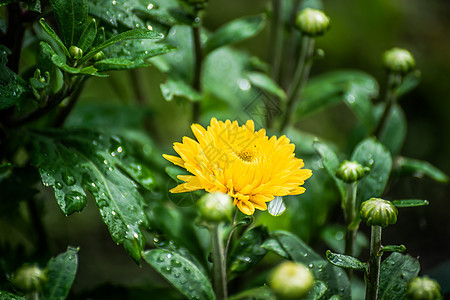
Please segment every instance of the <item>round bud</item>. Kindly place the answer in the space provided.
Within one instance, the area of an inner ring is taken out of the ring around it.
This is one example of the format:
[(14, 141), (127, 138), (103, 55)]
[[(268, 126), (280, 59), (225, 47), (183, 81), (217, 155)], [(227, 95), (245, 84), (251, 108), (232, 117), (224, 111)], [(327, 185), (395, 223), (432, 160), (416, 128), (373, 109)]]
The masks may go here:
[(422, 277), (417, 277), (413, 279), (409, 282), (407, 291), (408, 299), (415, 300), (423, 300), (442, 299), (440, 291), (441, 288), (438, 282), (426, 276)]
[(277, 266), (273, 271), (268, 279), (268, 283), (271, 288), (275, 294), (282, 298), (298, 299), (306, 295), (313, 286), (314, 280), (312, 273), (302, 264), (290, 261), (286, 261)]
[(82, 49), (72, 45), (72, 46), (69, 47), (69, 52), (72, 58), (77, 59), (81, 59), (83, 55), (83, 51)]
[(310, 8), (306, 8), (299, 12), (296, 18), (295, 23), (298, 29), (304, 34), (308, 36), (313, 36), (311, 37), (319, 36), (325, 33), (329, 29), (330, 21), (329, 17), (322, 11)]
[(11, 277), (11, 281), (15, 287), (22, 291), (26, 293), (40, 291), (42, 285), (46, 280), (46, 275), (44, 271), (36, 265), (25, 264), (17, 270)]
[(350, 161), (344, 160), (340, 165), (337, 170), (336, 175), (337, 177), (345, 182), (350, 183), (355, 182), (359, 180), (367, 174), (370, 170), (371, 169), (367, 167), (363, 167), (362, 165), (355, 161)]
[(98, 52), (94, 55), (92, 59), (93, 61), (97, 61), (105, 59), (105, 53), (104, 55), (103, 51), (100, 51)]
[(391, 224), (395, 224), (397, 221), (398, 209), (389, 201), (377, 198), (371, 198), (361, 204), (360, 215), (361, 213), (361, 219), (366, 222), (367, 226), (377, 226), (386, 227)]
[(222, 193), (209, 193), (200, 198), (197, 204), (201, 217), (206, 221), (211, 222), (215, 222), (230, 221), (232, 217), (232, 214), (235, 208), (234, 207), (233, 202), (230, 196), (226, 194)]
[(395, 72), (406, 73), (415, 67), (415, 62), (414, 58), (411, 53), (407, 50), (399, 48), (393, 48), (383, 53), (383, 61), (384, 65), (387, 69)]

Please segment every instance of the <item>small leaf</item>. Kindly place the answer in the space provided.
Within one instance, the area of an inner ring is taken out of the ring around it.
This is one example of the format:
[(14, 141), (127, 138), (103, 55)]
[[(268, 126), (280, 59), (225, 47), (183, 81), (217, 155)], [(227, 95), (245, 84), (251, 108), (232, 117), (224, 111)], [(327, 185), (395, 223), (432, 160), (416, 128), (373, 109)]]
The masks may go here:
[(217, 29), (215, 33), (208, 39), (205, 45), (204, 50), (205, 56), (214, 50), (220, 47), (231, 44), (236, 43), (249, 38), (257, 34), (264, 28), (266, 19), (265, 15), (258, 15), (256, 16), (250, 16), (237, 19), (230, 22)]
[(50, 260), (46, 268), (47, 272), (48, 281), (47, 281), (40, 299), (47, 300), (55, 300), (66, 299), (74, 280), (77, 271), (78, 263), (78, 248), (68, 247), (67, 251)]
[(364, 201), (372, 197), (380, 197), (382, 194), (389, 178), (392, 165), (392, 159), (388, 149), (376, 140), (373, 138), (367, 138), (358, 144), (353, 152), (351, 160), (357, 161), (359, 163), (363, 166), (371, 166), (371, 171), (358, 182), (357, 201), (357, 208)]
[(248, 299), (257, 300), (277, 300), (276, 296), (269, 287), (265, 286), (263, 287), (255, 288), (248, 290), (243, 291), (237, 294), (228, 297), (228, 300), (250, 300)]
[(181, 79), (168, 78), (167, 81), (160, 85), (161, 91), (164, 98), (168, 101), (172, 101), (176, 97), (182, 97), (190, 101), (200, 101), (202, 95), (183, 80)]
[(414, 71), (407, 74), (403, 79), (401, 84), (397, 87), (396, 92), (397, 96), (400, 97), (408, 93), (416, 87), (417, 87), (420, 82), (421, 76), (421, 72), (418, 70), (414, 70)]
[(247, 76), (249, 80), (252, 84), (260, 89), (269, 93), (281, 99), (285, 99), (286, 95), (283, 89), (274, 81), (271, 78), (265, 74), (260, 72), (248, 72)]
[(162, 249), (153, 249), (144, 252), (142, 255), (145, 261), (150, 264), (153, 268), (165, 278), (181, 293), (189, 299), (210, 300), (215, 299), (215, 295), (207, 277), (198, 269), (196, 265), (178, 253)]
[(423, 177), (425, 175), (438, 182), (442, 183), (446, 183), (449, 181), (449, 177), (442, 171), (428, 162), (420, 160), (405, 157), (401, 157), (396, 160), (395, 165), (398, 170), (397, 171), (401, 174), (405, 174)]
[(420, 269), (420, 265), (418, 260), (408, 255), (404, 255), (396, 252), (394, 252), (385, 260), (381, 264), (380, 276), (379, 293), (378, 299), (383, 300), (399, 300), (404, 299), (408, 284), (410, 280), (418, 275)]
[(425, 200), (417, 199), (407, 199), (403, 200), (395, 200), (391, 202), (397, 207), (414, 207), (425, 206), (429, 205), (429, 201)]
[[(396, 103), (392, 108), (391, 114), (389, 116), (386, 122), (386, 125), (380, 133), (379, 141), (383, 144), (390, 150), (392, 157), (397, 156), (400, 152), (406, 138), (407, 126), (406, 118), (403, 109)], [(383, 102), (377, 106), (375, 112), (377, 116), (377, 119), (380, 119), (385, 106)]]
[[(16, 295), (6, 291), (0, 291), (0, 299), (5, 300), (26, 300), (26, 298), (21, 296)], [(0, 6), (2, 5), (1, 3)]]
[(126, 40), (135, 39), (162, 39), (163, 35), (147, 29), (133, 29), (135, 30), (130, 30), (119, 34), (107, 40), (101, 44), (91, 49), (83, 58), (79, 60), (79, 64), (82, 64), (93, 57), (97, 53), (110, 46), (118, 42)]
[(395, 252), (402, 253), (406, 251), (406, 247), (403, 245), (388, 245), (386, 246), (382, 246), (378, 253), (379, 256), (383, 254), (385, 252)]
[(78, 41), (86, 26), (88, 14), (88, 9), (87, 0), (50, 0), (51, 5), (58, 22), (60, 31), (65, 45), (69, 47), (78, 43)]
[(302, 298), (304, 300), (317, 300), (322, 299), (327, 290), (327, 285), (325, 282), (317, 280), (315, 280), (313, 288), (309, 291), (307, 295)]
[(92, 18), (84, 30), (78, 42), (77, 46), (85, 52), (91, 47), (96, 37), (97, 33), (97, 27), (96, 20)]
[(351, 256), (341, 254), (333, 253), (329, 250), (326, 251), (326, 256), (329, 262), (336, 266), (348, 269), (351, 269), (366, 272), (367, 270), (367, 263), (364, 263), (360, 261), (356, 258)]
[(21, 100), (28, 90), (27, 85), (25, 81), (6, 66), (7, 62), (7, 55), (10, 54), (10, 50), (4, 46), (0, 44), (0, 110), (10, 107), (15, 105), (20, 108)]
[(70, 55), (67, 48), (59, 37), (51, 27), (46, 23), (44, 18), (39, 19), (39, 23), (44, 30), (60, 47), (63, 51), (66, 56), (66, 57), (70, 57)]
[(249, 231), (246, 232), (235, 245), (232, 250), (229, 259), (227, 260), (228, 264), (229, 271), (231, 274), (230, 279), (236, 275), (241, 274), (253, 267), (262, 259), (263, 259), (268, 250), (260, 246), (266, 241), (269, 236), (267, 228), (263, 226), (258, 226)]

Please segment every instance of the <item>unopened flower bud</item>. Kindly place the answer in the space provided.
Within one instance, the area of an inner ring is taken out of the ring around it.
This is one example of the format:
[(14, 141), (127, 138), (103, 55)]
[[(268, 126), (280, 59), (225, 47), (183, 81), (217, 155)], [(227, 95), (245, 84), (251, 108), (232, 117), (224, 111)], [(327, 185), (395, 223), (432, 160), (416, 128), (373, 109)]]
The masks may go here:
[(205, 221), (212, 222), (216, 222), (229, 221), (231, 220), (234, 209), (233, 201), (229, 195), (222, 193), (209, 193), (198, 199), (197, 206), (199, 210), (201, 216)]
[(46, 275), (44, 271), (36, 265), (25, 264), (17, 270), (11, 277), (11, 281), (15, 287), (22, 291), (26, 293), (40, 291), (43, 283), (46, 281)]
[(275, 294), (282, 298), (294, 299), (298, 299), (306, 295), (313, 286), (314, 282), (313, 276), (309, 270), (303, 265), (299, 263), (288, 261), (286, 261), (277, 266), (272, 273), (269, 278), (268, 283), (271, 288)]
[(406, 73), (415, 67), (415, 62), (414, 58), (411, 53), (407, 50), (399, 48), (393, 48), (383, 53), (383, 61), (384, 65), (387, 69), (395, 72)]
[(415, 300), (427, 300), (442, 299), (440, 291), (441, 288), (438, 282), (426, 276), (422, 277), (417, 277), (413, 279), (409, 282), (407, 291), (408, 299)]
[(397, 221), (398, 209), (389, 201), (377, 198), (371, 198), (361, 204), (360, 215), (361, 213), (361, 219), (366, 222), (367, 226), (377, 226), (386, 227), (391, 224), (395, 224)]
[(96, 53), (92, 58), (93, 61), (97, 61), (105, 59), (105, 53), (104, 55), (103, 51), (100, 51)]
[(81, 59), (83, 55), (83, 51), (82, 49), (72, 45), (72, 46), (69, 47), (69, 52), (72, 58), (77, 59)]
[(347, 183), (350, 183), (355, 182), (359, 180), (367, 174), (370, 170), (371, 169), (367, 167), (363, 167), (362, 165), (355, 161), (350, 161), (344, 160), (340, 165), (336, 173), (336, 176), (340, 179)]
[(329, 17), (322, 11), (310, 8), (306, 8), (299, 12), (296, 18), (295, 23), (297, 27), (303, 34), (314, 37), (319, 36), (325, 33), (329, 29), (330, 21)]

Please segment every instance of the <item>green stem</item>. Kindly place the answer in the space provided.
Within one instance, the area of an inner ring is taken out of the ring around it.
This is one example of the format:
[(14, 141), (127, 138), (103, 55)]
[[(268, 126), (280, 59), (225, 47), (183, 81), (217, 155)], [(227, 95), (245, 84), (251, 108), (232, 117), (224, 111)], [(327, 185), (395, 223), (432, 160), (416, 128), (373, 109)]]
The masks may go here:
[(352, 183), (348, 184), (348, 188), (347, 197), (345, 204), (345, 222), (346, 226), (345, 245), (345, 250), (344, 254), (354, 256), (354, 247), (356, 239), (357, 230), (351, 228), (351, 224), (354, 222), (356, 215), (356, 203), (357, 185), (357, 181)]
[(397, 73), (393, 73), (391, 72), (388, 76), (388, 86), (386, 91), (385, 100), (385, 107), (382, 115), (373, 133), (374, 136), (379, 137), (384, 130), (387, 125), (390, 116), (392, 112), (393, 108), (397, 101), (396, 88), (400, 84), (402, 77)]
[(296, 105), (300, 98), (300, 93), (302, 88), (307, 81), (312, 64), (311, 58), (314, 50), (314, 39), (307, 36), (302, 36), (302, 47), (298, 64), (291, 84), (288, 90), (287, 97), (287, 105), (285, 115), (280, 128), (280, 132), (283, 132), (286, 127), (291, 124), (292, 117), (295, 111)]
[(212, 249), (213, 272), (213, 284), (215, 293), (218, 300), (227, 299), (227, 282), (226, 275), (225, 254), (223, 242), (223, 228), (222, 224), (213, 224), (210, 229)]
[[(199, 10), (196, 9), (195, 13), (196, 17), (196, 21), (198, 18), (198, 24), (192, 27), (192, 33), (194, 52), (194, 74), (192, 85), (193, 88), (201, 94), (201, 76), (203, 60), (203, 51), (201, 41), (201, 26), (200, 15)], [(194, 101), (192, 111), (192, 120), (194, 123), (198, 122), (200, 115), (200, 101)]]
[(381, 261), (381, 255), (378, 254), (381, 248), (381, 244), (382, 228), (379, 226), (371, 226), (371, 232), (370, 253), (368, 271), (366, 283), (366, 295), (365, 300), (377, 300), (378, 296), (379, 278), (380, 269)]

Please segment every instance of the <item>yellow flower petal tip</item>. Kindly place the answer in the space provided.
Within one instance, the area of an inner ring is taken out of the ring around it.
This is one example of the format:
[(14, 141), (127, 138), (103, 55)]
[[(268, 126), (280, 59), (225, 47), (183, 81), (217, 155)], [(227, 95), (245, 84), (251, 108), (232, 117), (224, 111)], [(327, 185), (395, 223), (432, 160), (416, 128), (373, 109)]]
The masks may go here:
[(303, 168), (303, 160), (296, 158), (294, 153), (295, 147), (286, 136), (268, 138), (264, 129), (256, 131), (253, 120), (247, 121), (245, 125), (239, 126), (237, 121), (226, 120), (225, 122), (212, 118), (210, 124), (206, 129), (198, 124), (193, 124), (191, 128), (197, 141), (186, 137), (182, 139), (183, 143), (174, 143), (174, 149), (180, 157), (163, 154), (163, 157), (174, 164), (184, 168), (192, 174), (178, 177), (185, 182), (170, 190), (174, 193), (179, 193), (200, 190), (204, 190), (211, 193), (220, 192), (230, 195), (234, 200), (234, 204), (243, 213), (247, 215), (254, 215), (255, 209), (262, 210), (268, 209), (266, 203), (272, 200), (277, 196), (298, 195), (305, 192), (304, 183), (312, 174), (311, 170)]

